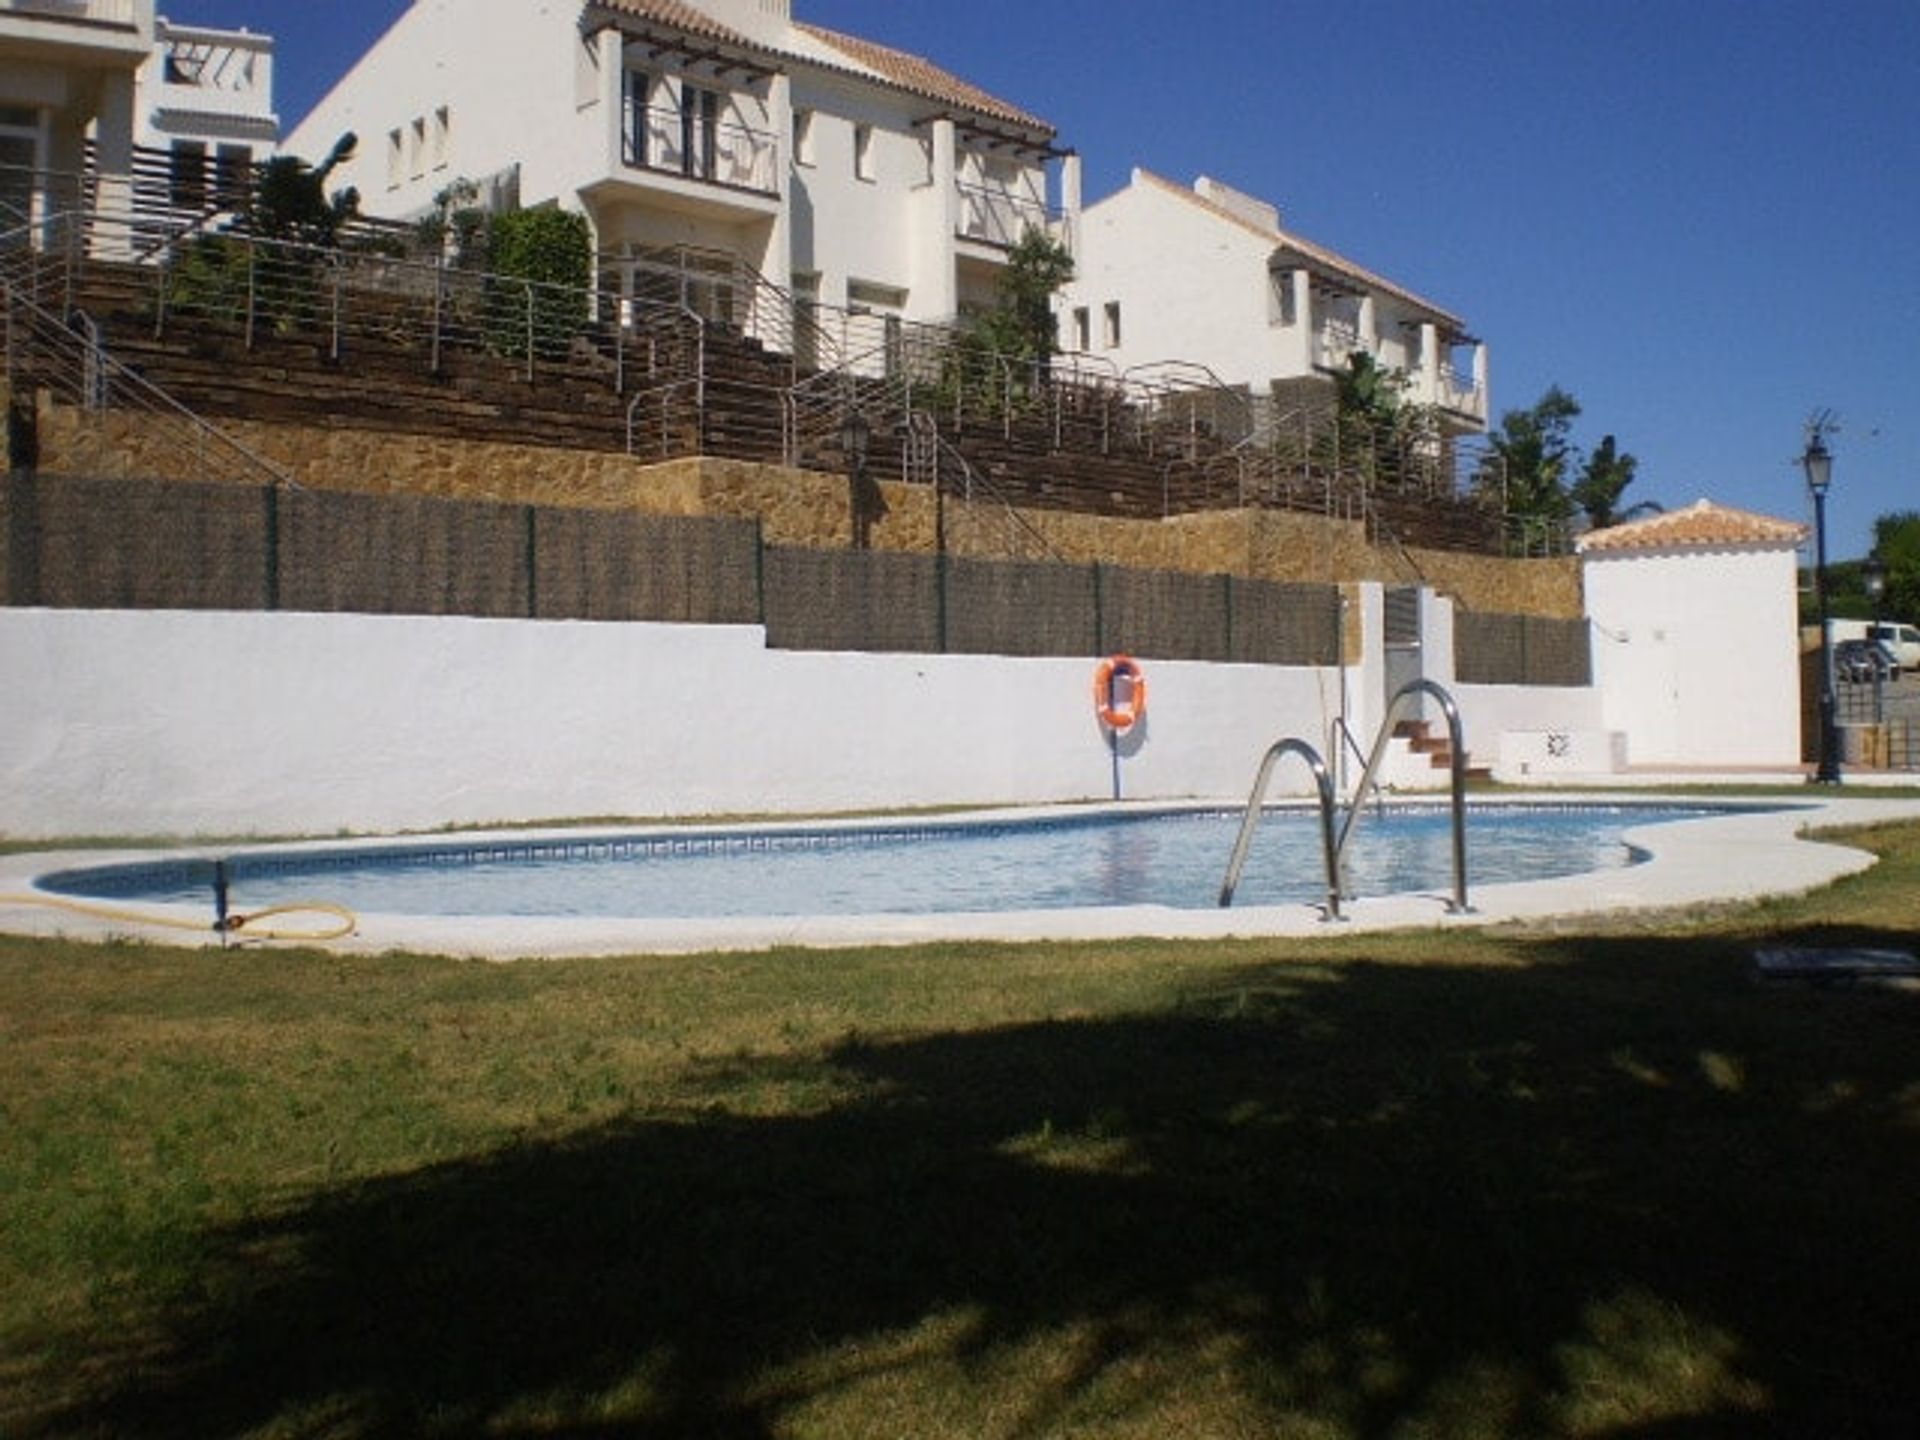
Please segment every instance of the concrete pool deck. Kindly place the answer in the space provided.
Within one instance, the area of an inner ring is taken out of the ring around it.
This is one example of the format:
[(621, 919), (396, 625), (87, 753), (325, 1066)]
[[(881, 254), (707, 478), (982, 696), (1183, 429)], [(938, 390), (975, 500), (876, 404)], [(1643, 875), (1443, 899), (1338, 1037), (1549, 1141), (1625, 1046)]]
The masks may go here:
[[(1872, 856), (1842, 844), (1804, 838), (1805, 832), (1920, 816), (1920, 798), (1878, 796), (1858, 785), (1842, 793), (1824, 790), (1789, 796), (1688, 795), (1681, 800), (1778, 805), (1777, 810), (1737, 812), (1633, 828), (1625, 837), (1651, 858), (1627, 867), (1547, 880), (1474, 887), (1469, 869), (1470, 914), (1451, 914), (1446, 890), (1349, 900), (1338, 923), (1325, 922), (1319, 906), (1299, 904), (1185, 910), (1154, 906), (938, 914), (678, 919), (360, 914), (354, 932), (326, 947), (361, 954), (407, 951), (497, 959), (981, 941), (1256, 938), (1329, 936), (1395, 929), (1454, 928), (1728, 902), (1807, 892), (1872, 865)], [(138, 912), (201, 929), (161, 928), (44, 905), (10, 903), (5, 897), (32, 894), (37, 878), (60, 869), (267, 848), (235, 844), (222, 847), (169, 846), (140, 850), (52, 850), (0, 856), (0, 932), (97, 940), (129, 938), (211, 947), (221, 943), (210, 927), (211, 906), (141, 905)], [(1475, 803), (1645, 803), (1662, 797), (1636, 786), (1613, 790), (1554, 789), (1475, 796)], [(608, 831), (530, 829), (516, 834), (586, 838), (653, 828), (635, 825)], [(422, 843), (501, 839), (502, 831), (410, 837)], [(306, 842), (332, 850), (391, 845), (391, 837), (356, 841)], [(277, 923), (303, 928), (326, 918), (291, 915)], [(230, 944), (274, 944), (241, 936)], [(1403, 797), (1431, 804), (1433, 796)]]

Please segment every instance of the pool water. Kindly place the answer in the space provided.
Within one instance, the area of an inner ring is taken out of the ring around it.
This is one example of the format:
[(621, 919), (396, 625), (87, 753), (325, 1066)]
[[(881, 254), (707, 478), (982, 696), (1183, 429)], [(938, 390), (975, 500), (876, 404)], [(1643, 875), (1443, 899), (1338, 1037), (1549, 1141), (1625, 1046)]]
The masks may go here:
[[(554, 836), (236, 853), (227, 859), (233, 909), (246, 910), (297, 900), (325, 900), (360, 912), (418, 915), (529, 915), (675, 918), (984, 912), (1138, 905), (1214, 908), (1239, 824), (1239, 813), (1215, 809), (960, 822), (660, 830), (619, 836)], [(1724, 807), (1652, 805), (1472, 806), (1467, 823), (1469, 885), (1551, 878), (1625, 866), (1639, 858), (1622, 836), (1631, 827), (1713, 813)], [(1362, 896), (1452, 889), (1451, 819), (1445, 806), (1413, 805), (1363, 813), (1349, 853), (1352, 893)], [(1325, 880), (1317, 812), (1288, 808), (1264, 814), (1235, 898), (1235, 907), (1323, 901)], [(62, 894), (157, 902), (211, 903), (211, 862), (175, 860), (68, 871), (42, 882)]]

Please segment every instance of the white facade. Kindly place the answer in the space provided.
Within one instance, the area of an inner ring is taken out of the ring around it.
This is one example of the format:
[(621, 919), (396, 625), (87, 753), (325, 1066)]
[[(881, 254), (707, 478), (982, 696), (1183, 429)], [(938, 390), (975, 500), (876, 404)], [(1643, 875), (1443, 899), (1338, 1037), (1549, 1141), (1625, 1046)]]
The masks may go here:
[(1604, 699), (1605, 728), (1624, 732), (1630, 766), (1783, 767), (1798, 765), (1802, 753), (1797, 603), (1797, 550), (1803, 527), (1712, 507), (1703, 501), (1696, 507), (1590, 535), (1581, 541), (1586, 602), (1594, 633), (1594, 680)]
[(366, 213), (400, 219), (425, 212), (451, 181), (516, 174), (520, 204), (554, 203), (586, 213), (602, 255), (625, 258), (629, 286), (668, 266), (716, 276), (741, 263), (801, 300), (918, 320), (950, 320), (969, 299), (983, 298), (1025, 223), (1047, 224), (1045, 167), (1054, 135), (1051, 127), (912, 56), (796, 22), (785, 0), (613, 0), (533, 6), (521, 0), (418, 0), (287, 138), (287, 149), (310, 158), (325, 154), (344, 132), (358, 136), (358, 152), (334, 177), (358, 188)]
[(194, 214), (247, 195), (254, 167), (275, 152), (280, 128), (273, 100), (274, 41), (269, 35), (178, 24), (161, 15), (156, 21), (153, 47), (137, 78), (135, 145), (169, 154), (164, 203), (171, 210)]
[(155, 24), (153, 0), (13, 0), (0, 10), (0, 232), (72, 204), (72, 196), (50, 177), (79, 175), (85, 168), (85, 148), (90, 132), (97, 143), (98, 202), (103, 209), (124, 209), (130, 199), (136, 72), (152, 53)]
[(1486, 346), (1468, 337), (1462, 320), (1333, 253), (1282, 230), (1276, 208), (1203, 176), (1189, 189), (1136, 168), (1128, 186), (1084, 208), (1076, 228), (1076, 276), (1054, 302), (1062, 347), (1126, 371), (1172, 361), (1203, 363), (1223, 381), (1264, 394), (1276, 383), (1346, 371), (1351, 354), (1362, 352), (1407, 378), (1406, 401), (1431, 406), (1461, 429), (1484, 429), (1488, 411)]

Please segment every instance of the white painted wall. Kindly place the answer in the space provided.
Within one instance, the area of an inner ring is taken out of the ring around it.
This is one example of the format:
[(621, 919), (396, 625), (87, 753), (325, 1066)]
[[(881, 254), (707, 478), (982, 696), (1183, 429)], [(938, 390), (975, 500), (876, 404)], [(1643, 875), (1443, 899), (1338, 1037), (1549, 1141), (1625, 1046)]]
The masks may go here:
[(1796, 551), (1779, 546), (1716, 550), (1592, 551), (1582, 558), (1586, 602), (1594, 627), (1594, 676), (1604, 699), (1604, 727), (1627, 733), (1627, 759), (1631, 765), (1792, 766), (1800, 759), (1800, 720), (1796, 614)]
[[(587, 816), (843, 810), (866, 807), (1111, 798), (1113, 758), (1093, 715), (1090, 660), (768, 651), (759, 628), (330, 615), (0, 609), (0, 833), (18, 836), (313, 833)], [(1339, 671), (1148, 661), (1149, 715), (1122, 744), (1122, 790), (1128, 798), (1243, 797), (1266, 745), (1286, 734), (1321, 737), (1339, 705)], [(1286, 767), (1275, 793), (1306, 789), (1304, 767)]]
[[(784, 289), (795, 270), (819, 274), (818, 300), (845, 306), (851, 280), (901, 291), (906, 319), (940, 321), (954, 317), (958, 291), (952, 176), (980, 179), (983, 164), (949, 124), (928, 120), (936, 103), (861, 76), (857, 62), (792, 26), (785, 0), (702, 0), (698, 6), (764, 44), (781, 75), (756, 78), (694, 62), (693, 82), (724, 96), (719, 122), (771, 138), (776, 149), (780, 196), (734, 191), (623, 165), (620, 142), (625, 110), (622, 71), (635, 66), (648, 74), (652, 106), (678, 106), (684, 59), (610, 41), (582, 44), (576, 5), (529, 5), (523, 0), (417, 0), (285, 140), (285, 149), (311, 160), (324, 156), (342, 133), (356, 133), (360, 148), (333, 180), (359, 189), (366, 213), (391, 218), (415, 217), (455, 178), (481, 179), (519, 164), (522, 204), (557, 203), (590, 216), (602, 251), (679, 245), (732, 252)], [(1019, 162), (1008, 189), (1027, 197), (1046, 196), (1045, 168), (1031, 159)], [(855, 174), (854, 135), (861, 124), (872, 128), (869, 176)], [(795, 158), (794, 112), (811, 112), (809, 159)], [(426, 126), (426, 159), (414, 162), (414, 125)], [(401, 135), (401, 162), (390, 162), (390, 136)], [(435, 148), (442, 113), (448, 139)]]
[[(1136, 168), (1127, 186), (1080, 212), (1074, 278), (1054, 303), (1063, 344), (1125, 369), (1175, 359), (1204, 364), (1226, 382), (1264, 391), (1271, 382), (1344, 367), (1351, 349), (1365, 350), (1383, 366), (1408, 374), (1410, 403), (1444, 404), (1485, 421), (1485, 346), (1474, 347), (1480, 386), (1452, 371), (1458, 356), (1442, 352), (1432, 315), (1383, 287), (1338, 297), (1310, 288), (1300, 271), (1271, 272), (1270, 264), (1284, 237), (1275, 208), (1202, 176), (1191, 193)], [(1103, 317), (1109, 304), (1121, 307), (1120, 343), (1110, 345)], [(1080, 347), (1076, 311), (1086, 311), (1088, 343)], [(1275, 296), (1280, 289), (1292, 292), (1290, 313)]]
[[(1263, 384), (1278, 373), (1280, 339), (1269, 325), (1265, 304), (1266, 266), (1274, 242), (1136, 175), (1132, 184), (1081, 212), (1074, 278), (1055, 303), (1064, 346), (1076, 348), (1074, 310), (1086, 309), (1090, 333), (1087, 353), (1113, 363), (1119, 369), (1177, 358), (1206, 364), (1229, 383)], [(1105, 330), (1105, 306), (1120, 305), (1120, 344), (1109, 345)]]
[[(417, 0), (287, 136), (283, 148), (312, 162), (323, 158), (343, 133), (353, 132), (360, 142), (355, 157), (333, 173), (332, 184), (357, 187), (366, 213), (401, 218), (426, 210), (437, 192), (457, 177), (483, 178), (520, 161), (524, 204), (560, 198), (577, 206), (573, 193), (587, 175), (605, 172), (606, 134), (619, 123), (594, 94), (577, 104), (576, 88), (581, 42), (572, 15), (514, 0)], [(412, 126), (424, 124), (428, 151), (417, 166), (412, 154)], [(389, 135), (401, 131), (403, 155), (396, 175), (389, 165)], [(448, 137), (443, 151), (433, 151), (437, 113), (446, 110)]]

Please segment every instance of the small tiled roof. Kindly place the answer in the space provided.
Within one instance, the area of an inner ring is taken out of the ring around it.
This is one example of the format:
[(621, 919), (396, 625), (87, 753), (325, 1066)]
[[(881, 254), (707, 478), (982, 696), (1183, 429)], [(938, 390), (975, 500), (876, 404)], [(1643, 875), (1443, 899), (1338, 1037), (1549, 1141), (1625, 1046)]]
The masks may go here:
[[(849, 71), (870, 74), (895, 87), (930, 100), (1051, 136), (1055, 128), (1048, 122), (965, 81), (920, 56), (796, 20), (794, 29), (847, 62)], [(658, 23), (684, 33), (774, 56), (783, 61), (819, 58), (772, 51), (681, 0), (589, 0), (594, 8)]]
[(1242, 227), (1283, 249), (1295, 252), (1311, 266), (1340, 276), (1363, 287), (1393, 296), (1429, 315), (1443, 327), (1459, 333), (1464, 330), (1463, 322), (1456, 316), (1404, 287), (1371, 272), (1340, 255), (1281, 228), (1269, 229), (1211, 200), (1191, 188), (1144, 169), (1135, 169), (1139, 178), (1172, 193), (1205, 210)]
[(1768, 547), (1798, 546), (1808, 534), (1806, 525), (1719, 505), (1702, 498), (1691, 506), (1591, 532), (1576, 542), (1581, 553), (1685, 548)]
[(1054, 128), (1043, 119), (995, 97), (919, 56), (804, 22), (794, 22), (796, 28), (899, 87), (929, 99), (1025, 127), (1051, 132)]

